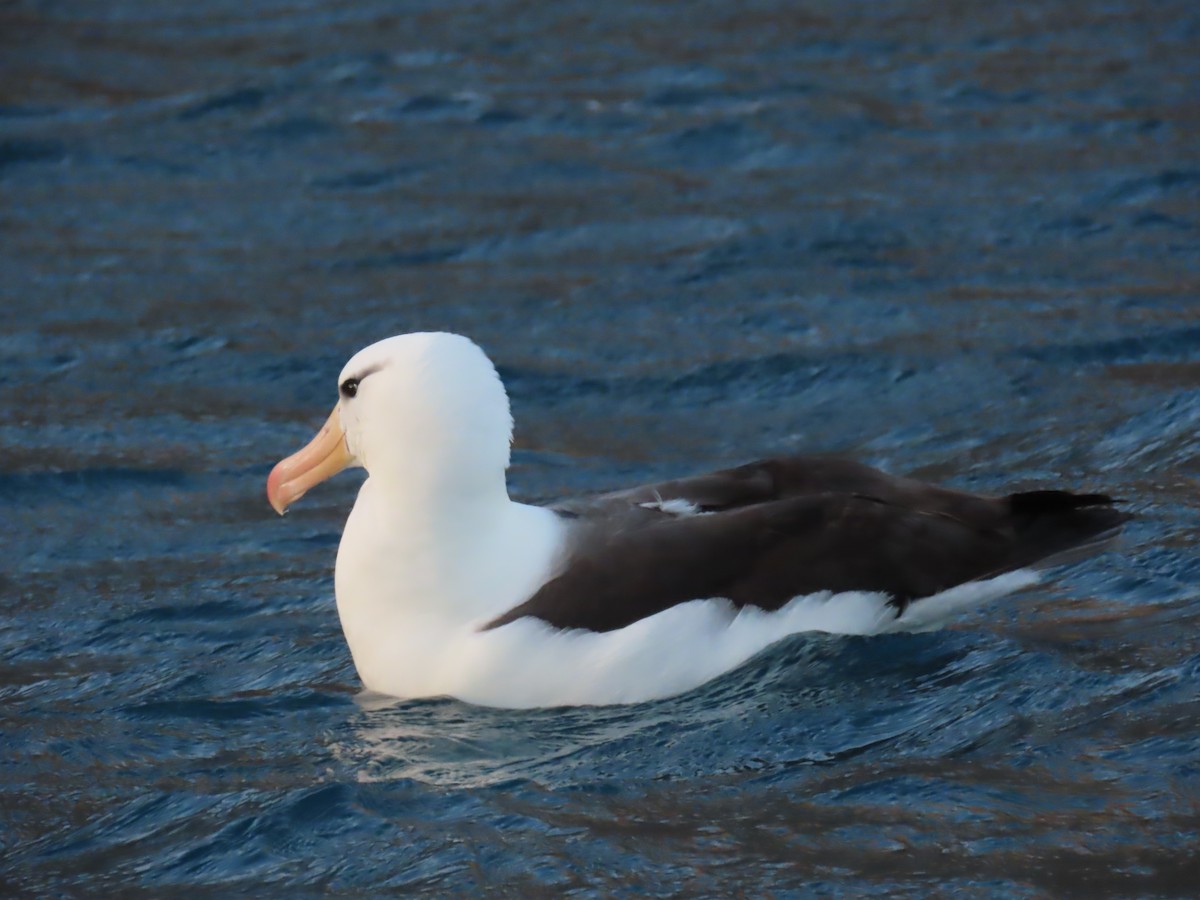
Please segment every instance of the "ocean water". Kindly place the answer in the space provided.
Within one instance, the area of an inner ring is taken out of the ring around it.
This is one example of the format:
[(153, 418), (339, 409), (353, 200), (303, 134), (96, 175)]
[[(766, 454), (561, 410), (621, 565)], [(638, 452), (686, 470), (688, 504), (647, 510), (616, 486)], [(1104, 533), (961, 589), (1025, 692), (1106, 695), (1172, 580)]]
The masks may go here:
[[(5, 895), (199, 896), (436, 893), (735, 896), (887, 893), (1031, 896), (1192, 895), (1200, 882), (1200, 497), (1200, 7), (1188, 2), (1036, 3), (611, 3), (76, 0), (17, 0), (0, 8), (0, 886)], [(465, 332), (501, 365), (518, 422), (511, 492), (531, 502), (615, 488), (788, 451), (841, 453), (895, 471), (985, 492), (1061, 485), (1112, 492), (1139, 515), (1117, 545), (933, 633), (873, 637), (797, 636), (684, 697), (633, 706), (515, 711), (362, 696), (332, 606), (333, 553), (358, 482), (350, 473), (322, 486), (279, 521), (262, 492), (270, 465), (306, 440), (332, 407), (341, 362), (374, 339), (419, 328)]]

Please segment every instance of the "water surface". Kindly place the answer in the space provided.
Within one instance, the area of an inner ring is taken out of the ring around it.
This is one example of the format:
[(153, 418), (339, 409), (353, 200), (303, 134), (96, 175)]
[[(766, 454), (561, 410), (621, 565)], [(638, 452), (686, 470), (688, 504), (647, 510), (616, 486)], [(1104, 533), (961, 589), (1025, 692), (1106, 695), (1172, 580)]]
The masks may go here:
[[(376, 893), (401, 889), (710, 895), (962, 891), (1019, 895), (1190, 894), (1200, 878), (1200, 600), (1197, 544), (1200, 407), (1200, 16), (1192, 3), (725, 4), (223, 2), (26, 2), (0, 10), (0, 698), (5, 748), (0, 884), (8, 893)], [(506, 712), (439, 700), (380, 702), (361, 697), (332, 603), (333, 552), (358, 481), (345, 474), (278, 521), (262, 496), (270, 464), (305, 441), (332, 406), (341, 362), (371, 340), (414, 329), (452, 329), (474, 336), (502, 367), (518, 422), (512, 493), (532, 502), (692, 472), (784, 451), (843, 453), (886, 468), (981, 491), (1067, 485), (1112, 491), (1140, 515), (1120, 545), (936, 633), (869, 638), (798, 636), (688, 696), (630, 707)]]

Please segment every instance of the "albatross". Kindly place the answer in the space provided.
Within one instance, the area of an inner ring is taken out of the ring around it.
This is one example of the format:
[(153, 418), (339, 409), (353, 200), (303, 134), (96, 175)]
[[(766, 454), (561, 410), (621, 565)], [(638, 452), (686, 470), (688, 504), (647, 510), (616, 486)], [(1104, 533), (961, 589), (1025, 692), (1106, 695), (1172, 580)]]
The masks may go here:
[(338, 403), (310, 444), (275, 465), (267, 481), (268, 500), (280, 515), (309, 489), (350, 465), (368, 470), (339, 544), (335, 569), (336, 606), (354, 663), (366, 689), (402, 698), (449, 696), (485, 706), (526, 707), (640, 702), (685, 692), (735, 667), (788, 635), (810, 630), (863, 635), (937, 628), (957, 611), (1037, 582), (1035, 568), (1099, 546), (1129, 518), (1107, 495), (1049, 490), (982, 496), (895, 476), (849, 460), (796, 456), (765, 459), (738, 467), (543, 507), (512, 501), (505, 484), (514, 427), (508, 397), (493, 363), (471, 339), (450, 333), (411, 333), (385, 339), (356, 353), (338, 375)]

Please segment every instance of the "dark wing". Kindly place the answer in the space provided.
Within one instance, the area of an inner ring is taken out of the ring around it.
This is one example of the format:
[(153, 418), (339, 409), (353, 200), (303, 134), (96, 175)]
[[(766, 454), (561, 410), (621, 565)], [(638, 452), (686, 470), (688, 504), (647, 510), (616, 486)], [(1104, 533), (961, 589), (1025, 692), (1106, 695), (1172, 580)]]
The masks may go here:
[[(1113, 509), (1109, 497), (1046, 491), (990, 498), (952, 491), (835, 460), (769, 460), (726, 471), (603, 496), (588, 504), (563, 507), (574, 520), (575, 537), (563, 570), (526, 601), (489, 623), (493, 628), (529, 615), (561, 628), (612, 631), (688, 600), (724, 597), (735, 605), (777, 609), (794, 597), (819, 591), (869, 590), (887, 593), (901, 610), (912, 599), (931, 595), (954, 585), (1025, 566), (1083, 544), (1119, 526), (1129, 516)], [(655, 510), (662, 501), (684, 500), (707, 514), (669, 515)]]
[(833, 458), (795, 456), (761, 460), (737, 467), (607, 494), (577, 503), (560, 504), (557, 508), (587, 516), (602, 510), (612, 513), (617, 507), (634, 505), (648, 507), (663, 501), (682, 500), (704, 512), (719, 512), (775, 501), (822, 494), (862, 495), (910, 509), (944, 513), (973, 520), (984, 520), (1001, 512), (994, 499), (957, 491), (886, 473), (861, 463)]

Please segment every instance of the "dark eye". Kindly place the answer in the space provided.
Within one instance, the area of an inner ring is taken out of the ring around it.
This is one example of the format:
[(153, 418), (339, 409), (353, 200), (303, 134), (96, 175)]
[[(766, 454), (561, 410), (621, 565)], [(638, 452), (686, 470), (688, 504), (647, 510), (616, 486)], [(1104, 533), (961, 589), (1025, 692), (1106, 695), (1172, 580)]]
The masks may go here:
[(343, 396), (350, 398), (356, 396), (358, 389), (360, 380), (356, 378), (348, 378), (340, 386), (340, 391)]

